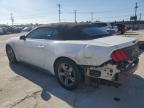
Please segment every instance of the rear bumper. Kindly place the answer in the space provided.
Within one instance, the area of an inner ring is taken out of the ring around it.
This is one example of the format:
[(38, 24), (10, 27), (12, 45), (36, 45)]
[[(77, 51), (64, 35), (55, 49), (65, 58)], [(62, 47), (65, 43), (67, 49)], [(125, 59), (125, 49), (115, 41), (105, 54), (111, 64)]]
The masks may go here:
[(132, 65), (131, 63), (131, 66), (126, 70), (119, 73), (115, 75), (115, 81), (123, 81), (129, 79), (136, 70), (137, 70), (139, 61), (137, 58), (137, 61), (136, 59)]
[(86, 78), (87, 77), (94, 78), (98, 79), (96, 78), (112, 81), (122, 81), (128, 79), (129, 79), (129, 78), (136, 70), (138, 66), (139, 60), (138, 58), (130, 62), (125, 66), (119, 66), (122, 64), (118, 63), (117, 64), (112, 62), (113, 61), (110, 61), (100, 66), (82, 66), (84, 70)]

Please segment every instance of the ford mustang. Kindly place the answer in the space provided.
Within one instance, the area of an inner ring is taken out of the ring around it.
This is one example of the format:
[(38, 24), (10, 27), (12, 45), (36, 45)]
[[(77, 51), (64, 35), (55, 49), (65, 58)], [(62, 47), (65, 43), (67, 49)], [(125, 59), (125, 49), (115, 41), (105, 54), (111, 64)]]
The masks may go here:
[(123, 78), (126, 78), (133, 74), (137, 68), (139, 60), (138, 58), (139, 56), (138, 41), (135, 39), (126, 37), (118, 36), (111, 36), (109, 33), (98, 28), (94, 24), (82, 23), (76, 23), (78, 24), (70, 23), (62, 23), (58, 24), (52, 24), (41, 26), (33, 30), (26, 35), (18, 37), (12, 38), (7, 41), (6, 48), (6, 52), (10, 63), (24, 62), (41, 68), (46, 70), (50, 72), (55, 75), (61, 85), (65, 88), (71, 90), (76, 88), (84, 77), (86, 76), (90, 78), (98, 79), (102, 79), (113, 82), (118, 81), (116, 82), (123, 80)]

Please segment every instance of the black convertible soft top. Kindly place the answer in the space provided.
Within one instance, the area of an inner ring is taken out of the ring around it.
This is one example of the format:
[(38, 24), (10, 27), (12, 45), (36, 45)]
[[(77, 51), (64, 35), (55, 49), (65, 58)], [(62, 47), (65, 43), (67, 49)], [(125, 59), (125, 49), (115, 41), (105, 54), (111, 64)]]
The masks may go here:
[(56, 23), (39, 26), (42, 27), (46, 27), (53, 28), (57, 30), (58, 30), (59, 33), (62, 38), (62, 39), (67, 40), (77, 40), (86, 39), (90, 39), (91, 37), (90, 38), (89, 34), (83, 32), (82, 30), (83, 28), (92, 27), (98, 27), (103, 23), (99, 22), (93, 23), (85, 22), (81, 22), (83, 23)]
[(40, 26), (41, 27), (49, 27), (59, 29), (63, 28), (61, 29), (69, 29), (77, 27), (77, 28), (88, 27), (92, 26), (99, 27), (105, 24), (106, 23), (98, 22), (92, 23), (88, 22), (74, 23), (68, 22), (65, 22), (61, 23), (53, 23)]
[(54, 24), (50, 24), (39, 26), (42, 27), (48, 27), (53, 28), (58, 30), (61, 36), (65, 39), (72, 37), (75, 37), (73, 36), (78, 37), (82, 37), (80, 36), (84, 35), (82, 36), (87, 35), (81, 32), (81, 28), (91, 26), (94, 24), (90, 23), (52, 23)]

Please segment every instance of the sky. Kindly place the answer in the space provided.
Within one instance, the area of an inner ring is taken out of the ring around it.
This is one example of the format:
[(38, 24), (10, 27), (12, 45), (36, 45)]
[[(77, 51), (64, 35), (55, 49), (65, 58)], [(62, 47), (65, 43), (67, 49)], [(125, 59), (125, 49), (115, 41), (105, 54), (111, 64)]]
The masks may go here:
[(77, 10), (77, 21), (88, 21), (92, 20), (91, 14), (93, 11), (93, 21), (105, 21), (105, 22), (109, 21), (128, 20), (129, 20), (130, 16), (134, 16), (134, 7), (136, 2), (138, 2), (138, 17), (140, 13), (142, 13), (142, 17), (144, 20), (144, 0), (0, 0), (0, 24), (11, 24), (10, 15), (10, 13), (12, 13), (14, 18), (14, 24), (18, 24), (37, 23), (49, 23), (58, 22), (58, 8), (57, 4), (61, 4), (61, 18), (63, 22), (70, 22), (74, 21), (74, 10)]

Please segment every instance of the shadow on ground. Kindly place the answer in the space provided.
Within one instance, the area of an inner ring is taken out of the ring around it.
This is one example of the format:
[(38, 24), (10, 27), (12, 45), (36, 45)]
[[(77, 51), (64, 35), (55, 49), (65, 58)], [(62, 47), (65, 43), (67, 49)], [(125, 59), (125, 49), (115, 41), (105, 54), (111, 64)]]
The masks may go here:
[[(77, 89), (73, 91), (68, 91), (62, 88), (58, 83), (54, 76), (50, 74), (45, 71), (38, 69), (33, 68), (35, 67), (27, 66), (26, 64), (22, 64), (21, 63), (14, 65), (10, 65), (11, 69), (17, 74), (31, 81), (36, 84), (42, 88), (42, 91), (41, 96), (44, 101), (50, 101), (48, 100), (52, 98), (52, 95), (56, 97), (65, 102), (71, 106), (72, 106), (75, 108), (90, 108), (88, 107), (95, 108), (140, 108), (144, 108), (144, 104), (143, 100), (144, 96), (144, 80), (142, 77), (135, 75), (126, 83), (122, 86), (120, 88), (116, 88), (107, 86), (100, 86), (100, 88), (96, 88), (84, 85), (84, 84)], [(119, 98), (120, 100), (115, 101), (114, 98)]]

